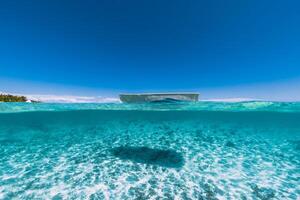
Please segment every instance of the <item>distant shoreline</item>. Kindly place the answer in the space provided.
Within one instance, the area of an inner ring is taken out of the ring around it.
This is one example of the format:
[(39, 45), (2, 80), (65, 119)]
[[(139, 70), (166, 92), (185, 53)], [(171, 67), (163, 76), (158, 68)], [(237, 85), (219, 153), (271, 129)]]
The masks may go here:
[(7, 94), (0, 94), (0, 102), (28, 102), (28, 99), (24, 96), (13, 95)]

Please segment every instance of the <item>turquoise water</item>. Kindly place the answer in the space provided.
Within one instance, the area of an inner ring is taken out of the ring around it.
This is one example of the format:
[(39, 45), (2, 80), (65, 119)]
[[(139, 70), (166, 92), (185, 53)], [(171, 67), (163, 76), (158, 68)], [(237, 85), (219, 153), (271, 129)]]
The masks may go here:
[(226, 103), (200, 102), (198, 103), (166, 104), (58, 104), (0, 103), (0, 199), (196, 199), (300, 199), (300, 103), (256, 102)]

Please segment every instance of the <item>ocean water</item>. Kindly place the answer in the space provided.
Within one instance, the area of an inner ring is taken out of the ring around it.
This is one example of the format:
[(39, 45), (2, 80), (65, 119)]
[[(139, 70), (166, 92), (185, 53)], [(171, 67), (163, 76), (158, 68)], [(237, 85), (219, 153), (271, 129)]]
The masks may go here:
[(226, 103), (200, 102), (198, 103), (161, 104), (58, 104), (0, 103), (0, 199), (131, 199), (253, 199), (300, 199), (300, 103), (252, 102)]

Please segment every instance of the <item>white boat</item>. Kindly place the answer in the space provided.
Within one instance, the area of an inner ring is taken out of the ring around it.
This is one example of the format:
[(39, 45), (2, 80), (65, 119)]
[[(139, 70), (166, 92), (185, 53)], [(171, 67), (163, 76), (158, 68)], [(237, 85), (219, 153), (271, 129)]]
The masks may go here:
[(200, 94), (194, 93), (143, 93), (139, 94), (120, 94), (120, 100), (125, 103), (135, 103), (154, 102), (165, 102), (184, 101), (194, 101), (192, 102), (198, 101), (199, 95)]

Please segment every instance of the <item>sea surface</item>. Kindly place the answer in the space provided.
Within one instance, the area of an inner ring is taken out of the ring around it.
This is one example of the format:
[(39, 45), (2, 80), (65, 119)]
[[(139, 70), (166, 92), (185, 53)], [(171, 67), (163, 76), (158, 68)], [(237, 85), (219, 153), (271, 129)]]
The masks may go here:
[(300, 103), (256, 102), (223, 103), (219, 102), (198, 102), (196, 103), (169, 103), (129, 104), (114, 103), (108, 104), (61, 104), (31, 103), (0, 103), (0, 199), (118, 199), (122, 200), (143, 199), (195, 199), (212, 200), (217, 199), (260, 200), (276, 199), (281, 200), (290, 199), (295, 200), (300, 199)]

